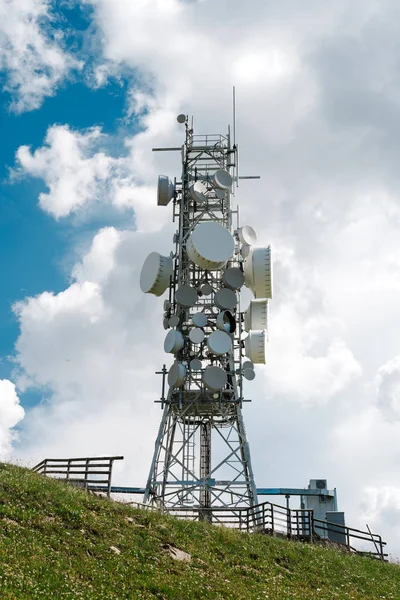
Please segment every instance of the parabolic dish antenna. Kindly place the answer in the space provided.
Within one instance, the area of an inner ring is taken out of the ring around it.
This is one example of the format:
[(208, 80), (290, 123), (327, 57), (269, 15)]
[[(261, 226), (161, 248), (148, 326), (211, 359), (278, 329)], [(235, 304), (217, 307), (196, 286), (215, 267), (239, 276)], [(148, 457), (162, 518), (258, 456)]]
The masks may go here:
[(151, 293), (157, 296), (161, 296), (165, 291), (169, 285), (171, 276), (173, 272), (173, 263), (171, 258), (163, 256), (156, 252), (152, 252), (146, 259), (141, 270), (140, 281), (141, 290), (145, 293)]
[(174, 195), (174, 186), (170, 179), (164, 175), (159, 175), (158, 179), (157, 198), (157, 202), (158, 206), (167, 206)]
[(192, 315), (192, 320), (194, 324), (197, 327), (205, 327), (207, 324), (207, 318), (206, 316), (203, 312), (199, 312)]
[(227, 333), (234, 333), (236, 328), (236, 323), (235, 319), (230, 311), (226, 310), (219, 313), (216, 320), (216, 324), (218, 329)]
[(233, 310), (237, 303), (237, 297), (235, 292), (230, 289), (226, 288), (221, 288), (215, 295), (214, 299), (216, 306), (222, 310)]
[(190, 361), (190, 366), (191, 370), (196, 371), (200, 371), (202, 367), (202, 363), (200, 359), (195, 358)]
[(177, 122), (181, 124), (185, 123), (186, 119), (186, 115), (184, 114), (179, 114), (177, 117)]
[(168, 382), (169, 386), (174, 387), (179, 387), (184, 383), (186, 373), (186, 369), (184, 365), (180, 363), (176, 362), (171, 366), (168, 375)]
[(184, 339), (181, 332), (174, 330), (170, 330), (167, 334), (164, 343), (164, 350), (166, 353), (170, 353), (174, 354), (183, 348), (184, 344)]
[(239, 268), (235, 267), (230, 268), (226, 269), (223, 275), (223, 281), (225, 285), (232, 290), (236, 290), (240, 289), (243, 285), (245, 280), (243, 272)]
[(191, 197), (193, 201), (197, 202), (204, 203), (207, 201), (207, 188), (202, 182), (198, 181), (197, 181), (189, 187), (189, 192)]
[(225, 386), (227, 382), (227, 376), (225, 370), (220, 367), (214, 366), (208, 366), (204, 371), (203, 376), (203, 380), (206, 387), (212, 391), (217, 391), (222, 390)]
[(209, 283), (205, 283), (201, 285), (200, 290), (203, 295), (207, 296), (211, 294), (213, 290), (212, 286)]
[(265, 354), (265, 350), (266, 340), (265, 331), (256, 331), (250, 331), (248, 336), (245, 341), (245, 351), (246, 355), (253, 363), (260, 364), (265, 364), (266, 360)]
[(234, 240), (230, 232), (222, 225), (213, 221), (201, 222), (197, 225), (187, 241), (186, 248), (189, 258), (198, 266), (204, 269), (214, 270), (223, 267), (232, 256), (234, 252)]
[(251, 301), (248, 309), (245, 314), (245, 331), (256, 330), (261, 330), (268, 329), (268, 299), (256, 299)]
[(196, 289), (193, 286), (183, 285), (178, 288), (176, 292), (176, 302), (185, 308), (189, 308), (195, 305), (198, 297)]
[(217, 330), (211, 333), (207, 340), (207, 345), (210, 352), (216, 356), (220, 356), (230, 351), (232, 347), (232, 340), (230, 336), (225, 332)]
[(250, 369), (254, 370), (254, 364), (250, 361), (244, 361), (242, 365), (242, 368), (245, 369)]
[(212, 178), (212, 182), (214, 186), (222, 190), (227, 190), (231, 188), (232, 184), (232, 178), (230, 174), (226, 170), (220, 169), (213, 174)]
[(168, 323), (170, 327), (176, 327), (179, 323), (179, 318), (177, 315), (173, 315), (169, 318)]
[(244, 368), (243, 373), (244, 378), (250, 381), (254, 380), (255, 376), (255, 371), (252, 369), (245, 369)]
[(189, 339), (195, 344), (199, 344), (203, 342), (205, 337), (204, 331), (200, 328), (192, 328), (189, 334)]
[(238, 236), (241, 243), (244, 244), (251, 246), (255, 245), (257, 241), (257, 236), (255, 231), (252, 227), (248, 226), (243, 226), (237, 230)]
[(240, 251), (241, 254), (243, 258), (247, 258), (251, 252), (251, 246), (246, 244), (242, 244)]
[(245, 283), (253, 292), (256, 298), (272, 298), (272, 268), (271, 247), (270, 246), (263, 248), (254, 248), (250, 254), (245, 260), (243, 265), (245, 277)]

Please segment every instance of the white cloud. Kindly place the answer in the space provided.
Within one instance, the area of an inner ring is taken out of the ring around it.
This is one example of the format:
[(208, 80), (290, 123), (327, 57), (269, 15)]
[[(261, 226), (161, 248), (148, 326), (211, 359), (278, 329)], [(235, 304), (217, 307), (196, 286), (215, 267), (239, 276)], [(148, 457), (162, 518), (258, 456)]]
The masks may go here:
[(151, 229), (159, 227), (159, 223), (153, 212), (155, 187), (144, 183), (138, 164), (142, 160), (141, 155), (134, 150), (136, 142), (125, 142), (131, 146), (131, 152), (126, 151), (126, 156), (114, 157), (105, 153), (101, 148), (107, 143), (98, 126), (83, 132), (73, 131), (67, 126), (54, 125), (48, 129), (44, 145), (33, 152), (26, 146), (21, 146), (16, 154), (18, 173), (43, 179), (49, 189), (49, 193), (40, 193), (39, 200), (41, 208), (58, 219), (83, 210), (90, 204), (99, 204), (110, 203), (117, 208), (134, 208), (137, 227)]
[(375, 381), (377, 389), (377, 394), (378, 406), (389, 421), (400, 421), (400, 356), (398, 356), (388, 362), (379, 369)]
[(60, 30), (54, 28), (52, 36), (50, 30), (52, 26), (51, 8), (49, 0), (26, 0), (15, 2), (4, 0), (0, 0), (0, 70), (4, 70), (6, 75), (4, 89), (12, 94), (12, 101), (11, 108), (16, 112), (28, 111), (38, 108), (46, 97), (54, 95), (57, 87), (73, 69), (80, 69), (83, 65), (62, 49), (62, 34)]
[(10, 457), (12, 449), (12, 442), (15, 438), (15, 433), (11, 430), (24, 418), (24, 411), (19, 402), (19, 398), (16, 391), (15, 386), (10, 380), (0, 380), (0, 460), (4, 460)]

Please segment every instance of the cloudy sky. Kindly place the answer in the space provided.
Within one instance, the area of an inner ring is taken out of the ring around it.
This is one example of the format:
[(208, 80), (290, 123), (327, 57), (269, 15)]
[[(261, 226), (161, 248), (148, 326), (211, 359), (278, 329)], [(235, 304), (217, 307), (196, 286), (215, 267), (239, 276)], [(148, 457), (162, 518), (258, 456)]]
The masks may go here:
[(242, 182), (236, 194), (243, 224), (255, 226), (260, 243), (274, 245), (275, 292), (271, 307), (267, 366), (258, 366), (256, 380), (247, 384), (245, 414), (257, 487), (306, 487), (310, 478), (328, 478), (329, 488), (337, 487), (339, 503), (351, 527), (369, 525), (389, 541), (389, 553), (400, 556), (400, 184), (398, 168), (400, 108), (400, 4), (394, 0), (337, 0), (333, 2), (285, 0), (85, 0), (0, 0), (1, 168), (0, 193), (0, 454), (29, 466), (47, 456), (123, 454), (125, 459), (116, 472), (115, 483), (144, 485), (159, 421), (160, 380), (153, 374), (167, 359), (163, 353), (162, 300), (141, 294), (137, 280), (143, 260), (150, 251), (170, 252), (173, 232), (170, 210), (156, 207), (155, 188), (158, 173), (180, 176), (179, 155), (151, 154), (152, 146), (181, 145), (184, 133), (176, 121), (177, 113), (194, 114), (196, 132), (225, 132), (230, 121), (232, 84), (237, 87), (237, 134), (242, 174), (261, 174), (262, 180)]

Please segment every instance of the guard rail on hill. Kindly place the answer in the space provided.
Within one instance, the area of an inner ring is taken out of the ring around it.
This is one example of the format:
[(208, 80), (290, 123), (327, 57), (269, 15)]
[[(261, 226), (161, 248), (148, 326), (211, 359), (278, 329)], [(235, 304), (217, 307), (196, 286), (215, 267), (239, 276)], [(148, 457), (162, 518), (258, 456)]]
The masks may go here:
[(381, 560), (386, 560), (387, 554), (383, 553), (386, 544), (379, 535), (354, 529), (346, 526), (321, 520), (314, 518), (313, 510), (307, 509), (292, 509), (266, 502), (253, 507), (221, 508), (214, 507), (210, 508), (194, 509), (189, 507), (175, 508), (168, 508), (166, 512), (171, 513), (180, 518), (192, 520), (201, 520), (239, 529), (244, 531), (262, 533), (289, 538), (293, 540), (324, 544), (346, 549), (351, 552), (366, 555)]
[(111, 489), (111, 482), (113, 465), (114, 461), (123, 459), (123, 456), (115, 456), (111, 457), (92, 457), (78, 458), (56, 459), (45, 459), (35, 466), (32, 470), (41, 474), (63, 480), (90, 491), (105, 492), (109, 497)]

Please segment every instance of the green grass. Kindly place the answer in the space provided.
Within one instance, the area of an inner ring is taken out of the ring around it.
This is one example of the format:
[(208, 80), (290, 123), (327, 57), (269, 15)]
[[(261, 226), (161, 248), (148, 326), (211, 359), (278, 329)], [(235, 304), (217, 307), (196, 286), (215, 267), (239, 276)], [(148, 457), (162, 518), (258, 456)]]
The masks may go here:
[[(400, 600), (400, 567), (314, 545), (303, 544), (256, 534), (247, 534), (203, 523), (190, 523), (154, 512), (138, 510), (103, 499), (21, 468), (0, 463), (0, 600), (17, 599), (77, 599), (126, 600), (155, 599), (182, 600), (201, 599), (274, 600), (391, 599)], [(191, 562), (177, 561), (169, 555), (169, 544), (191, 554)], [(120, 555), (110, 548), (118, 548)]]

